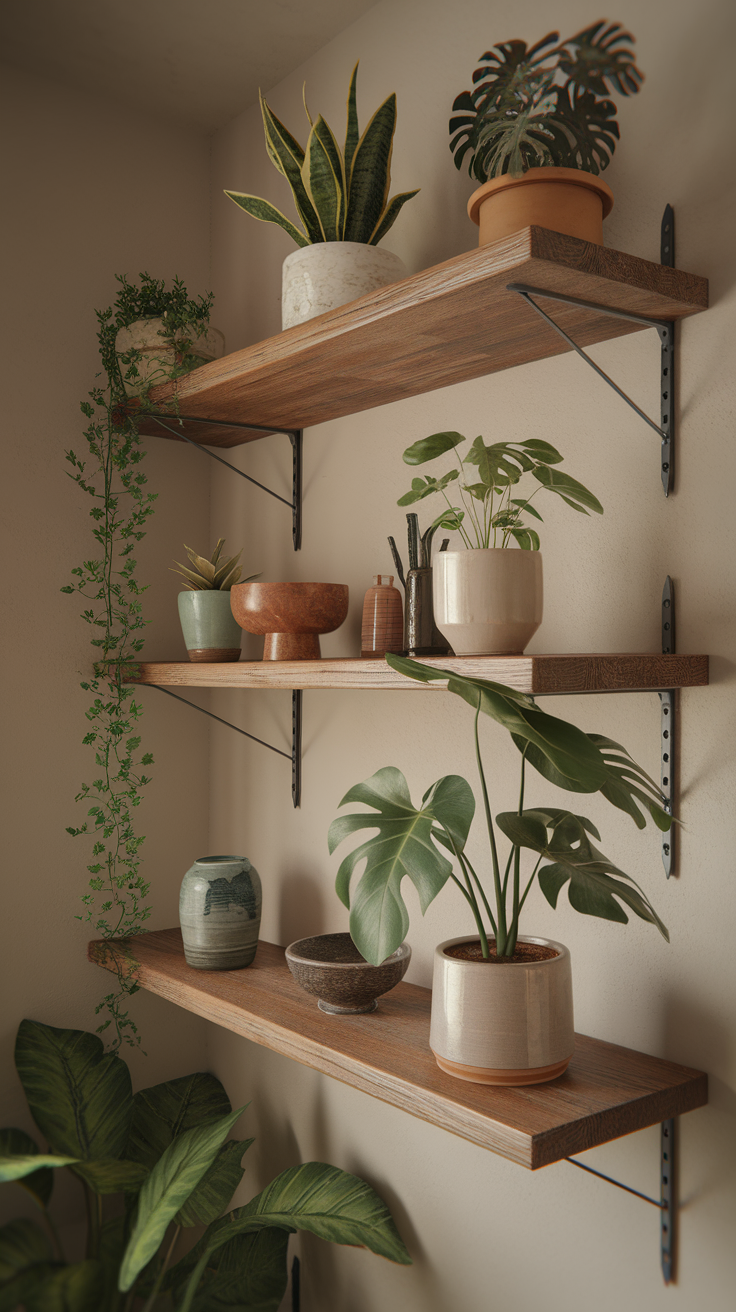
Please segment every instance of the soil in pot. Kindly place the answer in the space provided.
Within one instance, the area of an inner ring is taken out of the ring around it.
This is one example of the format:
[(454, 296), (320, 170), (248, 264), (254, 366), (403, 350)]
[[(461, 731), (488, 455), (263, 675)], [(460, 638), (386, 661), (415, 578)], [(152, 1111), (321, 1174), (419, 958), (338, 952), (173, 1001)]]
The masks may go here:
[(541, 944), (517, 942), (516, 949), (512, 957), (497, 957), (496, 944), (495, 939), (489, 939), (488, 943), (490, 955), (489, 959), (484, 957), (480, 940), (456, 944), (444, 950), (446, 956), (466, 961), (494, 963), (502, 964), (523, 963), (553, 959), (559, 955), (556, 950)]

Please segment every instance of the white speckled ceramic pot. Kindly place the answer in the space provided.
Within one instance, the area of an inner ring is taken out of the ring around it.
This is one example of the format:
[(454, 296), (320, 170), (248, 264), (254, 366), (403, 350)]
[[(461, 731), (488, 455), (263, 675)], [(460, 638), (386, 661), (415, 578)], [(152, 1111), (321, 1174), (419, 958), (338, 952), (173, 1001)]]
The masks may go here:
[(261, 918), (262, 894), (260, 876), (248, 859), (241, 856), (207, 856), (197, 860), (186, 874), (181, 885), (179, 911), (186, 962), (192, 967), (209, 970), (222, 970), (246, 967), (252, 963), (256, 953)]
[(509, 548), (491, 548), (438, 552), (433, 558), (433, 601), (435, 624), (457, 655), (488, 655), (521, 654), (541, 623), (543, 612), (543, 581), (542, 558), (540, 552)]
[(448, 956), (445, 949), (478, 940), (476, 935), (444, 941), (435, 950), (432, 998), (430, 1046), (441, 1069), (458, 1078), (482, 1084), (520, 1086), (550, 1081), (563, 1074), (574, 1052), (573, 1002), (570, 953), (564, 945), (550, 940), (520, 936), (519, 941), (554, 949), (557, 955), (547, 960), (523, 962), (496, 962), (470, 961)]
[(284, 260), (282, 274), (282, 328), (286, 329), (350, 302), (369, 292), (407, 277), (406, 267), (398, 256), (381, 247), (355, 242), (321, 242), (297, 249)]

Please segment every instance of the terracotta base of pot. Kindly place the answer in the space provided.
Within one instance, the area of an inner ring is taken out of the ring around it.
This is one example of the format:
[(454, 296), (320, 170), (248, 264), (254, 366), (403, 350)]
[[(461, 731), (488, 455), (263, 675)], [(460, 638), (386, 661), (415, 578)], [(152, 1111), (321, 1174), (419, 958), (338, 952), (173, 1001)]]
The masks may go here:
[(543, 1067), (514, 1070), (510, 1069), (499, 1069), (495, 1070), (464, 1065), (451, 1061), (434, 1053), (435, 1059), (439, 1067), (451, 1076), (470, 1082), (488, 1085), (517, 1087), (547, 1082), (557, 1078), (564, 1073), (568, 1066), (572, 1055), (562, 1061)]
[(271, 633), (265, 635), (263, 660), (277, 660), (281, 661), (294, 660), (317, 660), (321, 658), (321, 650), (318, 634)]
[(235, 648), (217, 648), (189, 649), (188, 656), (190, 661), (198, 663), (214, 663), (239, 661), (241, 656), (241, 647)]

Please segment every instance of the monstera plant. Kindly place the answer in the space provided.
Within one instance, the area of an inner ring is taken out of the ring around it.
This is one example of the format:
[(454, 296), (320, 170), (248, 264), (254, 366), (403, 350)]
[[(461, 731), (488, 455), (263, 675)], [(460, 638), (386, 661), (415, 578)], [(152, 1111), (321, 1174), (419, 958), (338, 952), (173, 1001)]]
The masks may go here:
[[(21, 1304), (30, 1312), (147, 1312), (167, 1308), (174, 1312), (276, 1312), (286, 1291), (288, 1235), (302, 1229), (332, 1242), (362, 1246), (400, 1264), (411, 1261), (385, 1204), (365, 1181), (325, 1163), (311, 1162), (285, 1170), (246, 1205), (222, 1214), (244, 1174), (240, 1160), (253, 1141), (227, 1139), (245, 1108), (233, 1109), (221, 1083), (212, 1074), (198, 1073), (132, 1093), (129, 1070), (119, 1055), (104, 1054), (101, 1040), (88, 1032), (55, 1028), (25, 1019), (18, 1030), (15, 1062), (33, 1117), (47, 1149), (19, 1128), (0, 1131), (0, 1181), (22, 1184), (39, 1209), (43, 1225), (25, 1217), (0, 1227), (0, 1310), (11, 1312)], [(49, 1210), (55, 1170), (68, 1169), (85, 1196), (88, 1225), (85, 1260), (68, 1262)], [(175, 1260), (182, 1230), (205, 1227), (193, 1248)], [(111, 1195), (121, 1196), (117, 1212), (102, 1204)]]
[(530, 48), (522, 39), (499, 43), (481, 56), (480, 65), (473, 74), (473, 90), (465, 90), (454, 100), (450, 129), (450, 146), (458, 170), (467, 158), (469, 174), (482, 182), (508, 173), (517, 177), (530, 168), (552, 165), (600, 173), (608, 166), (619, 136), (615, 105), (606, 97), (614, 91), (625, 97), (637, 93), (643, 80), (631, 50), (634, 38), (618, 24), (601, 20), (561, 43), (558, 32), (552, 32)]
[[(502, 685), (388, 654), (385, 659), (399, 673), (424, 683), (448, 680), (448, 690), (474, 709), (474, 738), (488, 848), (482, 876), (474, 868), (466, 848), (475, 810), (474, 792), (463, 777), (448, 774), (427, 788), (420, 805), (414, 805), (405, 777), (396, 767), (386, 767), (347, 791), (340, 804), (359, 803), (372, 809), (336, 818), (329, 829), (330, 852), (359, 830), (378, 830), (345, 857), (338, 870), (336, 888), (343, 903), (350, 908), (350, 935), (367, 961), (378, 965), (401, 944), (409, 928), (409, 915), (400, 890), (405, 875), (415, 886), (423, 913), (449, 880), (468, 903), (485, 960), (493, 956), (513, 960), (517, 945), (521, 913), (536, 881), (553, 908), (566, 884), (571, 905), (581, 913), (626, 924), (626, 908), (654, 925), (669, 942), (668, 932), (641, 888), (594, 845), (601, 839), (597, 828), (588, 818), (554, 806), (524, 807), (526, 767), (531, 767), (555, 787), (577, 794), (601, 794), (611, 805), (627, 813), (641, 830), (646, 826), (646, 811), (660, 830), (669, 830), (673, 819), (663, 810), (663, 793), (620, 744), (541, 711), (533, 698)], [(487, 715), (508, 731), (521, 756), (517, 808), (497, 814), (494, 823), (480, 747), (479, 715)], [(366, 865), (355, 890), (351, 892), (351, 879), (362, 860)], [(496, 829), (510, 842), (504, 861)], [(531, 854), (523, 867), (522, 855)]]

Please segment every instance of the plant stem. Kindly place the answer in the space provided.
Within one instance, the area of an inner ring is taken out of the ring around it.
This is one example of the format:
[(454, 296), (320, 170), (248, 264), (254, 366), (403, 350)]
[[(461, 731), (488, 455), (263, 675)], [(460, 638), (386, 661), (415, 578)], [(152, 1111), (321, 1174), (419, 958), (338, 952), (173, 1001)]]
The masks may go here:
[(206, 1250), (204, 1255), (199, 1261), (193, 1271), (187, 1286), (184, 1298), (178, 1312), (190, 1312), (191, 1307), (196, 1291), (209, 1259), (210, 1253)]
[(63, 1249), (57, 1227), (54, 1223), (46, 1207), (43, 1207), (43, 1216), (51, 1237), (54, 1248), (60, 1260), (66, 1263), (67, 1259)]
[(87, 1183), (83, 1181), (83, 1186), (88, 1225), (85, 1257), (96, 1259), (99, 1253), (99, 1244), (101, 1217), (101, 1201), (98, 1196), (94, 1194)]
[(519, 904), (519, 911), (523, 908), (524, 903), (533, 883), (540, 864), (545, 854), (541, 854), (538, 859), (531, 876), (527, 884)]
[(487, 788), (480, 750), (478, 724), (480, 712), (480, 701), (479, 699), (475, 717), (474, 730), (476, 757), (482, 789), (487, 826), (490, 842), (497, 913), (497, 931), (496, 936), (497, 956), (504, 955), (507, 935), (505, 897), (502, 892), (497, 849)]
[(165, 1274), (181, 1232), (181, 1226), (177, 1225), (174, 1230), (172, 1239), (161, 1266), (151, 1293), (141, 1312), (151, 1312), (154, 1308)]
[[(513, 905), (512, 920), (506, 948), (506, 955), (512, 957), (515, 951), (518, 935), (520, 906), (519, 902), (520, 890), (520, 846), (516, 843), (513, 848)], [(522, 755), (521, 768), (519, 801), (517, 814), (521, 817), (523, 813), (525, 774), (526, 747)]]
[(466, 864), (477, 886), (492, 928), (495, 937), (497, 933), (496, 922), (491, 909), (490, 904), (484, 890), (482, 883), (465, 853), (463, 853), (460, 858), (462, 862)]

